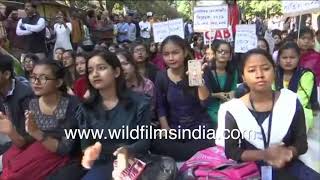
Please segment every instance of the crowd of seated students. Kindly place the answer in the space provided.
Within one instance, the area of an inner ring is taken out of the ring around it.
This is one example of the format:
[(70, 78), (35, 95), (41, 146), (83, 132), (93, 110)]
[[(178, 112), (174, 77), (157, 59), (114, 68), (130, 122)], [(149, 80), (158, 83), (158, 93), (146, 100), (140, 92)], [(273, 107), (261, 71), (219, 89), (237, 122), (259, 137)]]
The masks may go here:
[[(215, 40), (210, 47), (203, 47), (201, 37), (197, 37), (192, 52), (189, 43), (178, 36), (170, 36), (160, 43), (145, 44), (139, 41), (120, 47), (113, 46), (112, 52), (105, 48), (79, 53), (57, 47), (52, 58), (38, 59), (34, 54), (27, 54), (22, 62), (25, 73), (23, 78), (14, 73), (13, 59), (6, 55), (0, 55), (0, 152), (2, 156), (2, 171), (0, 179), (114, 179), (114, 161), (121, 156), (125, 164), (136, 158), (148, 162), (144, 171), (151, 170), (147, 167), (167, 161), (168, 174), (176, 172), (175, 162), (186, 161), (199, 151), (216, 145), (223, 146), (227, 157), (240, 162), (256, 162), (259, 167), (268, 165), (273, 167), (274, 177), (287, 178), (301, 178), (305, 173), (304, 179), (316, 179), (320, 176), (297, 158), (308, 150), (307, 137), (308, 131), (313, 128), (316, 120), (314, 115), (319, 109), (317, 98), (317, 88), (319, 81), (320, 54), (313, 50), (312, 43), (315, 38), (314, 31), (302, 28), (298, 37), (281, 39), (281, 35), (275, 33), (276, 45), (276, 62), (272, 57), (268, 43), (265, 39), (259, 37), (258, 48), (241, 55), (243, 59), (237, 59), (230, 43), (223, 40)], [(239, 145), (239, 139), (230, 139), (222, 141), (215, 141), (211, 139), (148, 139), (144, 138), (136, 139), (117, 138), (113, 139), (106, 133), (111, 130), (119, 130), (126, 126), (133, 129), (139, 126), (154, 126), (165, 131), (184, 129), (194, 130), (200, 126), (206, 129), (252, 130), (266, 135), (269, 122), (271, 130), (266, 143), (261, 136), (259, 140), (243, 139)], [(189, 87), (187, 60), (195, 59), (194, 54), (203, 62), (203, 86)], [(105, 139), (67, 137), (66, 130), (103, 130)], [(238, 95), (240, 82), (244, 91)], [(160, 167), (153, 172), (165, 172)]]

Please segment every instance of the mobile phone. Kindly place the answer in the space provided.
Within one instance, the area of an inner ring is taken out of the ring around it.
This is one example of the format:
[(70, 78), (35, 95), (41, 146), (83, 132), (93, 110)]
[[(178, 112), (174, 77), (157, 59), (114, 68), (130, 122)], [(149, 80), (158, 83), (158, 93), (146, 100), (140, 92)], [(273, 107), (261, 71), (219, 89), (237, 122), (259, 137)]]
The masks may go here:
[(203, 85), (202, 70), (202, 64), (200, 60), (189, 60), (188, 63), (188, 72), (189, 86), (192, 87), (197, 86), (201, 86)]
[(118, 167), (122, 172), (125, 168), (126, 170), (127, 164), (127, 159), (126, 155), (120, 153), (120, 154), (117, 155), (117, 165)]

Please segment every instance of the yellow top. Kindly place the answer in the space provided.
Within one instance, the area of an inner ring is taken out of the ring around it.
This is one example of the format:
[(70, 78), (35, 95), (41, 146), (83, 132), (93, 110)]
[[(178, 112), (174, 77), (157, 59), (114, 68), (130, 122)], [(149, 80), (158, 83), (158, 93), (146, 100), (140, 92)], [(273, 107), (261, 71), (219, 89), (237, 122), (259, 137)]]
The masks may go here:
[[(310, 110), (310, 104), (309, 104), (312, 91), (315, 79), (313, 73), (309, 72), (305, 72), (300, 79), (300, 83), (298, 86), (297, 94), (300, 101), (304, 109), (306, 123), (307, 131), (311, 128), (313, 127), (313, 121), (314, 117), (313, 116), (313, 112), (311, 108)], [(284, 80), (283, 83), (283, 87), (288, 88), (289, 82)]]

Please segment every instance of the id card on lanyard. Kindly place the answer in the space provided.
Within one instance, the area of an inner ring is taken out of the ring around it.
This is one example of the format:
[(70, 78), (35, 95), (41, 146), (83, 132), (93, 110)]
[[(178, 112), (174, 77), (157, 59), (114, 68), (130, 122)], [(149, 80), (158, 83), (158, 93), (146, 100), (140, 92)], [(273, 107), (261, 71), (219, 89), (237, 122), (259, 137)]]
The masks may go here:
[[(270, 141), (271, 132), (272, 118), (273, 110), (275, 99), (275, 93), (273, 93), (272, 96), (273, 99), (271, 112), (268, 119), (268, 130), (267, 135), (265, 132), (262, 126), (262, 123), (258, 123), (259, 127), (260, 127), (263, 140), (264, 145), (264, 149), (266, 149), (269, 147)], [(261, 166), (261, 179), (264, 180), (272, 180), (272, 166)], [(255, 113), (256, 112), (257, 112), (253, 103), (253, 101), (251, 97), (250, 98), (249, 97), (250, 101), (252, 107)]]

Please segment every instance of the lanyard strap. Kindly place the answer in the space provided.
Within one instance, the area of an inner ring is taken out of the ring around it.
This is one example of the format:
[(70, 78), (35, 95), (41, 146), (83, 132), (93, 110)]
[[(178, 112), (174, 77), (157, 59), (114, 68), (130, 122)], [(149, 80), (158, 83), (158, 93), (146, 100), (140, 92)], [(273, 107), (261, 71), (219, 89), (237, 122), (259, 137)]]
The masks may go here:
[(218, 75), (216, 71), (216, 69), (213, 70), (214, 72), (215, 77), (214, 77), (217, 84), (220, 92), (224, 92), (225, 88), (223, 87), (221, 87), (218, 77)]
[[(273, 91), (272, 96), (272, 107), (271, 112), (268, 119), (269, 120), (268, 125), (268, 131), (267, 138), (265, 132), (262, 126), (262, 122), (261, 125), (259, 122), (258, 124), (261, 130), (262, 135), (264, 144), (264, 148), (267, 149), (269, 147), (270, 141), (271, 132), (272, 120), (273, 109), (274, 105), (275, 98), (275, 94)], [(253, 101), (250, 95), (249, 100), (250, 98), (250, 102), (256, 116), (256, 112), (257, 112), (253, 103)], [(257, 118), (257, 117), (258, 116), (254, 117)]]

